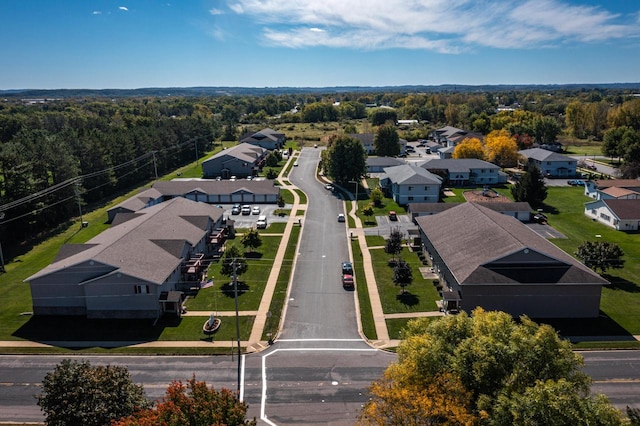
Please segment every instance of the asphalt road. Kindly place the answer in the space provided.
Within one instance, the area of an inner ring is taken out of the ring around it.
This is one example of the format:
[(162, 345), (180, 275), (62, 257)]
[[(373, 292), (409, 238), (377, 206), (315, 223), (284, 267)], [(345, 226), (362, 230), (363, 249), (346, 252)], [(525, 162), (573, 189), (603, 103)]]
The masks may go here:
[[(307, 193), (309, 202), (284, 323), (276, 343), (264, 352), (242, 357), (242, 396), (249, 405), (249, 416), (258, 418), (261, 425), (305, 425), (309, 424), (352, 425), (361, 407), (367, 401), (367, 388), (397, 356), (373, 349), (363, 342), (359, 336), (354, 293), (343, 289), (340, 282), (340, 262), (349, 258), (348, 243), (345, 225), (336, 221), (337, 213), (342, 211), (342, 202), (315, 180), (315, 171), (320, 149), (304, 149), (289, 179)], [(229, 356), (196, 357), (188, 356), (134, 357), (120, 356), (84, 356), (93, 364), (126, 365), (134, 382), (143, 384), (148, 397), (153, 400), (161, 398), (171, 380), (186, 380), (194, 376), (217, 388), (237, 389), (237, 360)], [(42, 380), (65, 356), (7, 356), (0, 356), (0, 422), (25, 422), (44, 421), (34, 396), (40, 392)], [(623, 409), (628, 405), (640, 408), (640, 351), (605, 351), (601, 352), (584, 352), (586, 372), (594, 379), (592, 390), (606, 394), (617, 407)]]

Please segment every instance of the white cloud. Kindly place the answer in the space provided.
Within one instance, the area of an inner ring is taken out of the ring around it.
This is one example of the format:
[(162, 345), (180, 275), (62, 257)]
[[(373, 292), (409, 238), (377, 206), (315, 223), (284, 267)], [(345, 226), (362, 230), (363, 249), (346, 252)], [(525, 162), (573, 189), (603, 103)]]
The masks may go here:
[(120, 6), (119, 9), (120, 10), (122, 11), (126, 11), (130, 10), (128, 8), (124, 6)]
[(101, 15), (102, 13), (102, 11), (93, 11), (92, 14), (95, 15)]
[(624, 39), (631, 36), (640, 36), (640, 29), (637, 24), (640, 15), (625, 16), (607, 11), (605, 6), (579, 6), (564, 0), (311, 0), (292, 2), (288, 0), (229, 0), (229, 8), (237, 14), (243, 14), (264, 26), (263, 37), (268, 44), (289, 47), (323, 46), (368, 49), (400, 48), (433, 50), (440, 52), (459, 52), (481, 46), (500, 48), (530, 48), (554, 46), (569, 43), (585, 43)]
[(219, 9), (213, 8), (209, 10), (209, 12), (210, 14), (216, 16), (214, 15), (219, 15), (223, 14), (223, 11)]

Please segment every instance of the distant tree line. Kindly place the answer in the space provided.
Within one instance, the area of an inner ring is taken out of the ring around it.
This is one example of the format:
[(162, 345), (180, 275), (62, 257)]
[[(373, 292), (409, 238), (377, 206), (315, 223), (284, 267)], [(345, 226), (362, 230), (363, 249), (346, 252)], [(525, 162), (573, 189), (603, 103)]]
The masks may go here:
[(37, 105), (0, 104), (0, 220), (3, 243), (18, 242), (52, 228), (79, 214), (78, 203), (95, 203), (118, 192), (132, 188), (154, 177), (156, 172), (162, 174), (195, 160), (197, 155), (212, 149), (212, 144), (221, 131), (213, 113), (206, 105), (179, 99), (169, 100), (143, 100), (129, 99), (124, 101), (81, 100), (55, 101)]
[[(285, 91), (281, 94), (243, 95), (223, 93), (219, 96), (87, 98), (51, 100), (29, 106), (14, 95), (0, 102), (0, 231), (4, 242), (18, 242), (59, 225), (78, 213), (78, 203), (94, 203), (147, 181), (157, 173), (163, 174), (193, 160), (200, 153), (210, 150), (216, 139), (237, 140), (239, 127), (273, 126), (283, 123), (340, 121), (346, 133), (355, 133), (354, 120), (367, 120), (373, 127), (394, 125), (400, 119), (416, 119), (422, 124), (416, 128), (398, 129), (398, 137), (410, 140), (427, 137), (429, 130), (446, 125), (458, 127), (486, 135), (493, 131), (508, 131), (520, 149), (539, 143), (554, 142), (559, 135), (602, 142), (602, 153), (624, 160), (622, 168), (625, 177), (637, 177), (640, 173), (640, 101), (629, 88), (590, 89), (586, 88), (563, 88), (553, 91), (508, 89), (482, 92), (456, 91), (454, 87), (448, 87), (439, 92), (365, 91), (322, 93), (318, 91)], [(376, 142), (380, 147), (396, 137), (392, 131), (377, 135)], [(347, 175), (358, 175), (360, 167), (358, 160), (355, 172)], [(341, 179), (353, 179), (345, 174)]]

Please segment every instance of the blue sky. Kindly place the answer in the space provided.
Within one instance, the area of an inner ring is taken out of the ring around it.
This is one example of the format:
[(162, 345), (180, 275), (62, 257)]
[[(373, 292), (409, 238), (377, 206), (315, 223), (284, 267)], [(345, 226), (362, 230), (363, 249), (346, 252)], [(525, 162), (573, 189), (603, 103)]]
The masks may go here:
[(544, 84), (640, 82), (640, 2), (631, 0), (305, 0), (1, 0), (0, 7), (2, 49), (0, 53), (0, 89), (188, 87), (195, 86), (296, 87), (468, 84)]

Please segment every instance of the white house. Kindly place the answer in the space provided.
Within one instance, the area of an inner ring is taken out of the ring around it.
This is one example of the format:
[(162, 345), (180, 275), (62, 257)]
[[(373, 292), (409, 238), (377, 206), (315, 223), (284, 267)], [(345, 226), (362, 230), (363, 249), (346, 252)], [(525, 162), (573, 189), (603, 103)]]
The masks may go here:
[(433, 159), (420, 163), (420, 167), (425, 169), (440, 176), (446, 176), (445, 180), (448, 185), (456, 186), (475, 185), (490, 185), (506, 183), (507, 179), (507, 175), (501, 171), (499, 166), (479, 159)]
[(414, 202), (424, 202), (437, 203), (440, 196), (440, 189), (442, 182), (442, 178), (419, 167), (412, 165), (402, 165), (398, 166), (390, 167), (384, 169), (385, 175), (380, 181), (381, 187), (387, 196), (392, 198), (397, 204), (404, 205)]
[(601, 223), (617, 230), (626, 231), (636, 231), (640, 229), (640, 199), (610, 198), (602, 198), (585, 204), (585, 215)]
[(585, 182), (585, 195), (595, 199), (608, 198), (640, 198), (640, 179), (610, 179), (606, 180), (590, 180)]
[(517, 152), (526, 160), (525, 166), (535, 165), (540, 171), (542, 176), (557, 177), (561, 178), (566, 177), (571, 177), (576, 176), (577, 160), (573, 158), (544, 149), (540, 148), (532, 148)]

